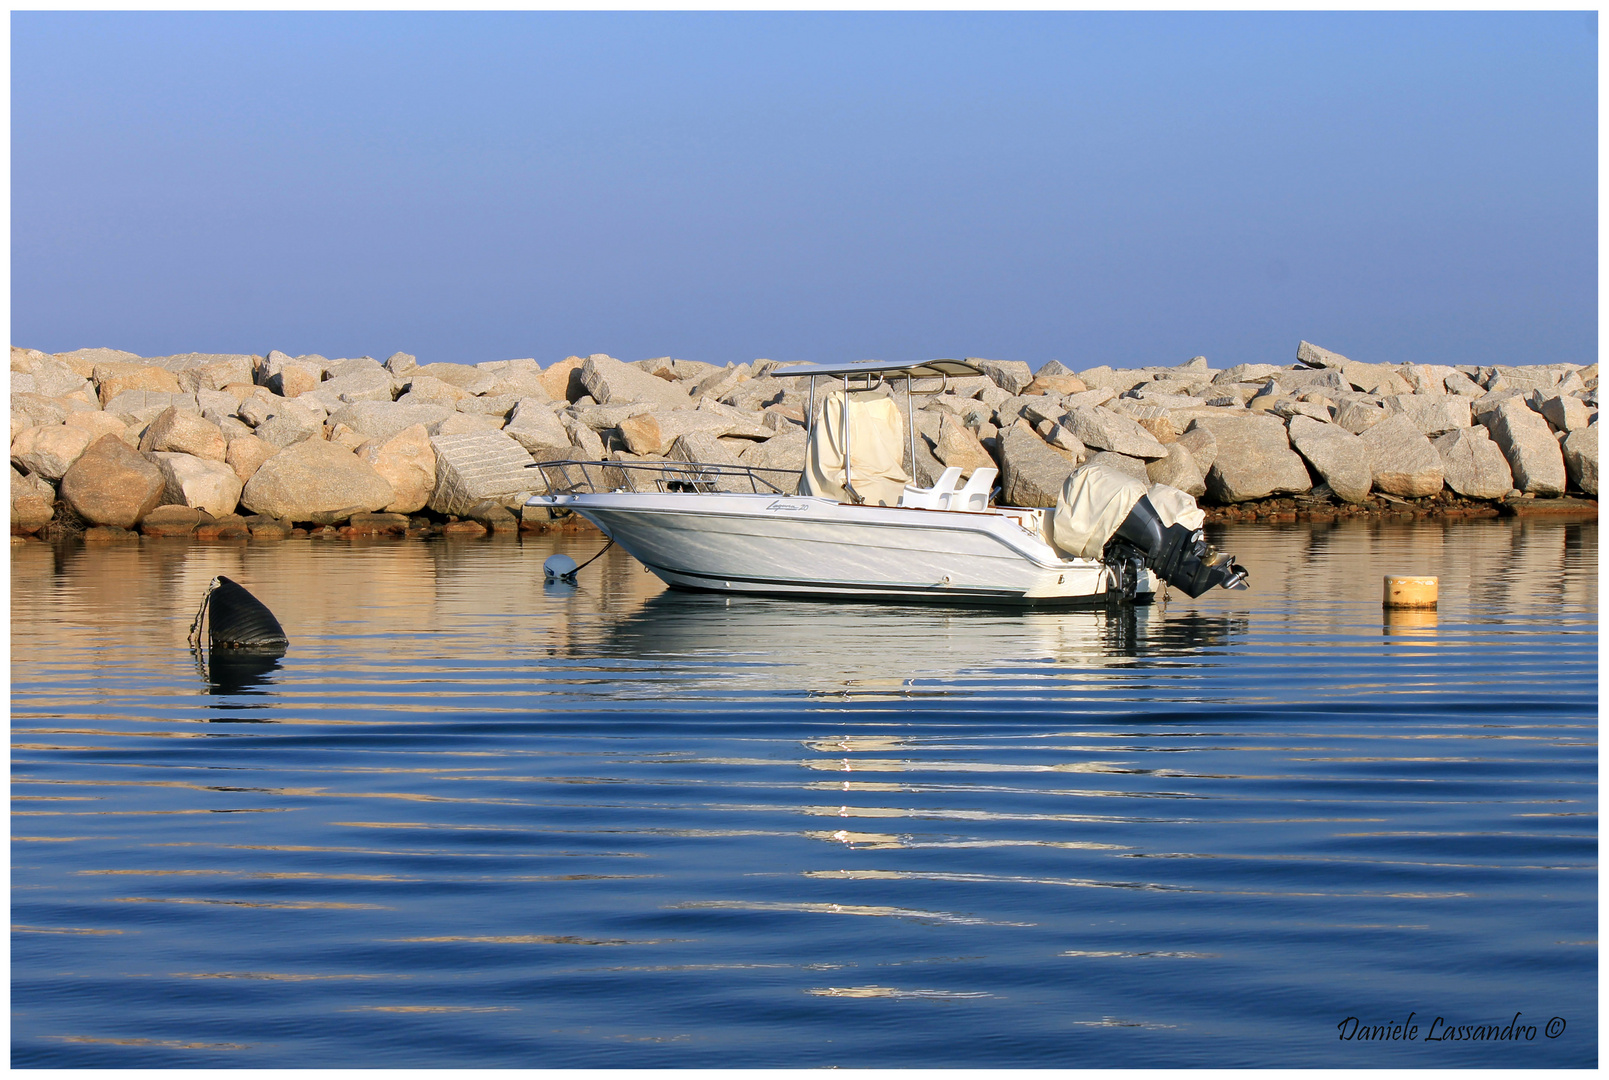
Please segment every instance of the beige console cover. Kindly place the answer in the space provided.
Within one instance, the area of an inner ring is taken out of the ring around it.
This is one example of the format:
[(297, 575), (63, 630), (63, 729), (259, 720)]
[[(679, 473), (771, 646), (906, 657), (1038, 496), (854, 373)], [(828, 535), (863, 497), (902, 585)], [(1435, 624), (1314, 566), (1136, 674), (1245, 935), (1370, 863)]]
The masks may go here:
[[(880, 391), (850, 393), (847, 439), (850, 483), (866, 504), (896, 506), (909, 477), (903, 467), (905, 448), (905, 426), (896, 403)], [(852, 501), (845, 487), (845, 453), (844, 390), (827, 393), (812, 432), (799, 489), (800, 494), (822, 496), (842, 502)]]
[(1078, 469), (1065, 481), (1056, 506), (1051, 532), (1054, 545), (1073, 557), (1098, 560), (1107, 542), (1142, 497), (1148, 497), (1165, 527), (1179, 523), (1192, 530), (1199, 529), (1204, 521), (1204, 513), (1187, 493), (1170, 486), (1156, 484), (1149, 487), (1142, 481), (1111, 467), (1096, 465)]

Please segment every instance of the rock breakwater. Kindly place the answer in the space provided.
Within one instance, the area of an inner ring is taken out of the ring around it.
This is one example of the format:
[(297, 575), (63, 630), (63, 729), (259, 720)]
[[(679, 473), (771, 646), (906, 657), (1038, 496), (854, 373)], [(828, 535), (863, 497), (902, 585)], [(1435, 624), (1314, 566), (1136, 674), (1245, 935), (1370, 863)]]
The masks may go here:
[[(101, 347), (53, 354), (13, 346), (11, 358), (12, 534), (109, 540), (145, 535), (214, 538), (357, 534), (468, 535), (560, 527), (546, 512), (522, 505), (544, 482), (530, 462), (568, 458), (803, 468), (808, 385), (771, 360), (724, 366), (665, 357), (629, 363), (598, 353), (541, 366), (535, 359), (421, 364), (410, 354), (332, 360), (321, 356), (188, 354), (151, 358)], [(1215, 520), (1329, 520), (1362, 514), (1467, 516), (1573, 506), (1557, 497), (1597, 499), (1597, 365), (1394, 365), (1363, 363), (1302, 341), (1294, 363), (1213, 367), (1201, 356), (1179, 365), (1121, 369), (974, 359), (985, 375), (919, 384), (915, 400), (916, 448), (907, 470), (927, 487), (948, 467), (999, 469), (1004, 503), (1052, 506), (1066, 476), (1093, 460), (1197, 495)]]

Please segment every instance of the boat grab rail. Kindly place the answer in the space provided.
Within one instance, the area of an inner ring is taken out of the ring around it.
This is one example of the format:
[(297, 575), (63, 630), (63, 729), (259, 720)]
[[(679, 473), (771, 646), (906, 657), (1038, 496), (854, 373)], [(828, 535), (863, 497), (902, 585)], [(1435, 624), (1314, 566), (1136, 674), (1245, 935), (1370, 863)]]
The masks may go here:
[[(643, 462), (592, 460), (554, 460), (534, 463), (526, 467), (540, 470), (548, 494), (594, 494), (614, 491), (703, 492), (728, 491), (747, 482), (749, 492), (757, 494), (795, 494), (803, 470), (766, 467), (685, 462)], [(774, 482), (760, 473), (773, 474), (778, 482)], [(640, 485), (639, 481), (653, 484), (652, 488)]]

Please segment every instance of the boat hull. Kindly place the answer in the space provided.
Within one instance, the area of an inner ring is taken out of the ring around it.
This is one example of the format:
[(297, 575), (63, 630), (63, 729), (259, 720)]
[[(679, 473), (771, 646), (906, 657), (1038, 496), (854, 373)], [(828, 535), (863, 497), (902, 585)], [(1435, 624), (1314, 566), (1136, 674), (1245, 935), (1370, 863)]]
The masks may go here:
[[(891, 599), (945, 603), (1090, 604), (1111, 600), (1112, 575), (1102, 562), (1064, 558), (1008, 515), (844, 504), (820, 497), (705, 493), (611, 493), (535, 496), (530, 504), (570, 510), (591, 522), (670, 586), (680, 589), (800, 597)], [(1154, 595), (1155, 579), (1147, 573), (1134, 600), (1147, 603)]]

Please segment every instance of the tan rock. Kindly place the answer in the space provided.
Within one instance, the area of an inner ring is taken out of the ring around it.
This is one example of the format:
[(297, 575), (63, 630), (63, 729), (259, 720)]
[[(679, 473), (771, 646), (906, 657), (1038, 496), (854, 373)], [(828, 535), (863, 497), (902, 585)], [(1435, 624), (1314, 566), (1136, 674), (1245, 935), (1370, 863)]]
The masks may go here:
[(13, 467), (11, 473), (11, 518), (13, 534), (32, 534), (52, 520), (54, 512), (55, 491), (47, 482), (40, 478), (25, 474)]
[(1082, 393), (1090, 388), (1074, 374), (1049, 376), (1041, 374), (1034, 377), (1021, 391), (1022, 395), (1035, 395), (1051, 393), (1058, 394)]
[(59, 480), (93, 441), (93, 436), (81, 428), (53, 425), (29, 427), (23, 430), (11, 444), (12, 462), (30, 473), (51, 480)]
[(948, 467), (953, 466), (962, 468), (962, 477), (970, 478), (978, 468), (997, 468), (994, 461), (972, 430), (966, 427), (959, 418), (945, 414), (940, 421), (939, 435), (934, 448), (934, 455)]
[(105, 435), (90, 444), (63, 476), (60, 491), (62, 497), (80, 517), (93, 524), (132, 528), (148, 512), (161, 504), (165, 481), (160, 470), (116, 435)]
[[(100, 411), (76, 411), (68, 414), (64, 422), (66, 426), (80, 429), (89, 433), (92, 441), (107, 433), (123, 437), (127, 431), (127, 426), (119, 417)], [(137, 446), (138, 442), (137, 437), (130, 445)]]
[(142, 453), (159, 452), (181, 453), (220, 462), (225, 460), (227, 441), (222, 431), (217, 425), (195, 413), (170, 407), (153, 420), (142, 437), (139, 447)]
[(147, 514), (140, 523), (140, 532), (146, 536), (167, 537), (188, 537), (194, 532), (201, 519), (201, 511), (192, 506), (171, 504), (159, 506)]
[(235, 512), (243, 487), (242, 481), (230, 466), (221, 460), (207, 459), (185, 453), (171, 452), (151, 452), (147, 456), (162, 473), (164, 480), (162, 499), (165, 504), (195, 507), (217, 517)]
[(359, 446), (355, 452), (389, 482), (393, 490), (393, 500), (383, 508), (385, 512), (406, 514), (422, 509), (426, 504), (434, 488), (436, 476), (436, 455), (431, 445), (429, 433), (423, 425), (416, 424), (385, 440), (372, 440)]
[(550, 399), (574, 402), (587, 393), (579, 373), (586, 363), (586, 357), (570, 356), (541, 370), (541, 382)]
[(330, 524), (346, 521), (353, 513), (378, 511), (392, 502), (395, 495), (389, 483), (367, 462), (350, 451), (318, 438), (290, 445), (264, 462), (245, 484), (241, 503), (252, 512), (303, 522)]
[(103, 405), (112, 401), (118, 394), (128, 391), (142, 391), (162, 393), (181, 393), (182, 389), (175, 375), (160, 366), (123, 362), (96, 363), (93, 369), (93, 379)]
[(225, 460), (235, 472), (243, 484), (250, 480), (263, 463), (277, 453), (279, 448), (251, 435), (229, 439)]

